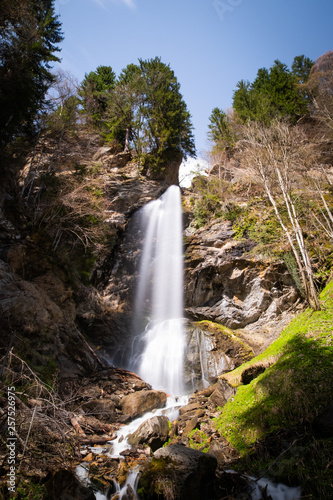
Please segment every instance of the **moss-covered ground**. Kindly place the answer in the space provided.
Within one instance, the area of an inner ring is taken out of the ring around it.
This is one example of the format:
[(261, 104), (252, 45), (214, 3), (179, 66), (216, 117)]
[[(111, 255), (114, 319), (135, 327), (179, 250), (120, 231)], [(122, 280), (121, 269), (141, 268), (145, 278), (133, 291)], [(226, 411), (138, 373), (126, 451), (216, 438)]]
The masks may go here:
[[(276, 480), (301, 484), (304, 494), (301, 498), (326, 499), (333, 498), (333, 436), (320, 437), (314, 425), (316, 418), (333, 400), (333, 281), (320, 294), (322, 310), (315, 312), (309, 309), (295, 318), (276, 341), (263, 353), (226, 376), (230, 384), (238, 387), (236, 396), (230, 399), (215, 422), (216, 429), (243, 456), (235, 466), (252, 473), (270, 475)], [(253, 364), (262, 364), (267, 368), (247, 385), (242, 385), (241, 373)]]

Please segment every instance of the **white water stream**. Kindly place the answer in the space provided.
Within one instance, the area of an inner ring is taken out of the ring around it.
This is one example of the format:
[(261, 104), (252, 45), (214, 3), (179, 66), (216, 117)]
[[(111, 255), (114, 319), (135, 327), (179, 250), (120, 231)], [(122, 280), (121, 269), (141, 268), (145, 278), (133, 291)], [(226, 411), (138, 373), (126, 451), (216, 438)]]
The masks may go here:
[[(177, 186), (171, 186), (160, 199), (149, 203), (142, 209), (141, 215), (144, 238), (134, 316), (135, 332), (129, 369), (137, 373), (155, 389), (162, 390), (171, 395), (168, 397), (166, 407), (146, 414), (123, 427), (117, 432), (115, 440), (111, 442), (110, 456), (120, 458), (123, 451), (130, 448), (127, 439), (144, 421), (158, 415), (166, 415), (171, 422), (178, 417), (179, 408), (187, 403), (188, 397), (184, 395), (184, 372), (185, 338), (183, 314), (183, 261), (182, 238), (182, 214), (180, 190)], [(260, 483), (269, 484), (267, 493), (271, 495), (273, 500), (296, 500), (301, 497), (299, 489), (290, 489), (283, 485), (275, 485), (261, 478)], [(128, 487), (135, 494), (138, 470), (132, 469), (123, 488), (117, 487), (117, 491), (111, 498), (123, 499), (127, 498)], [(202, 380), (203, 386), (209, 385), (208, 368), (206, 353), (200, 350), (200, 361), (202, 369)], [(249, 478), (252, 500), (262, 499), (258, 483)], [(82, 464), (77, 472), (81, 479), (87, 478), (87, 469)], [(199, 348), (204, 347), (205, 341), (203, 335), (196, 334)], [(111, 497), (97, 492), (96, 500), (105, 500)], [(91, 451), (105, 453), (105, 447), (95, 448)]]
[(170, 186), (160, 199), (149, 203), (141, 211), (142, 224), (144, 231), (144, 243), (139, 274), (139, 280), (135, 308), (135, 323), (140, 329), (144, 323), (146, 312), (151, 319), (143, 332), (139, 330), (137, 338), (143, 346), (142, 352), (135, 352), (131, 362), (130, 370), (137, 368), (138, 374), (156, 389), (164, 391), (172, 395), (184, 395), (183, 373), (185, 342), (185, 337), (183, 323), (183, 260), (182, 237), (182, 214), (180, 190), (177, 186)]

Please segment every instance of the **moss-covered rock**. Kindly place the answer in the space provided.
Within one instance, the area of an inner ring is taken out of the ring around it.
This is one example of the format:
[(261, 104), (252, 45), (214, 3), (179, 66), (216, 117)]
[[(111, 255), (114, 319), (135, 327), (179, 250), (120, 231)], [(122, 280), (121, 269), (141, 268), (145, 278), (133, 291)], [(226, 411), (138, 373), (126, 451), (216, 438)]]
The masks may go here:
[[(252, 471), (267, 467), (277, 480), (286, 481), (286, 473), (295, 482), (299, 482), (313, 498), (326, 498), (333, 478), (329, 454), (333, 452), (333, 442), (330, 436), (318, 438), (317, 429), (318, 415), (322, 414), (332, 400), (333, 356), (333, 281), (325, 289), (320, 297), (323, 310), (315, 312), (307, 310), (292, 321), (279, 338), (263, 353), (234, 371), (223, 375), (230, 385), (237, 387), (237, 393), (228, 401), (215, 421), (216, 430), (245, 457), (242, 463), (250, 464), (247, 458), (251, 456)], [(254, 378), (244, 386), (244, 376), (252, 370)], [(316, 456), (318, 464), (314, 465)], [(264, 371), (258, 367), (265, 367)], [(271, 467), (275, 460), (275, 467)]]

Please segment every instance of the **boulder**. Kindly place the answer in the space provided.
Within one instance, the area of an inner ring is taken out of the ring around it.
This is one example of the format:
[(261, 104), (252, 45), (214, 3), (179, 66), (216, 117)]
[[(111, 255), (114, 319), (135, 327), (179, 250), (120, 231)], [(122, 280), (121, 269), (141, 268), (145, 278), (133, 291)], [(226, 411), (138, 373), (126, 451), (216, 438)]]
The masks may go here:
[(187, 347), (185, 363), (185, 382), (188, 388), (192, 388), (201, 389), (205, 382), (211, 384), (215, 383), (219, 377), (224, 373), (232, 370), (244, 362), (249, 360), (254, 356), (253, 351), (244, 341), (239, 338), (238, 334), (223, 326), (209, 321), (201, 321), (199, 322), (188, 322), (186, 330), (187, 338)]
[(144, 414), (157, 408), (161, 408), (165, 406), (167, 399), (167, 395), (163, 391), (147, 390), (144, 390), (132, 393), (125, 396), (121, 399), (121, 405), (122, 411), (125, 415), (129, 415), (133, 419), (141, 416)]
[(225, 405), (229, 398), (235, 395), (236, 393), (236, 389), (230, 385), (228, 384), (227, 380), (222, 377), (218, 381), (216, 387), (214, 391), (210, 397), (210, 401), (214, 403), (215, 406), (222, 407)]
[(114, 402), (110, 399), (93, 399), (83, 403), (82, 408), (87, 414), (96, 416), (100, 419), (107, 422), (115, 422), (115, 406)]
[(108, 167), (114, 169), (119, 168), (123, 168), (131, 159), (131, 153), (124, 152), (120, 152), (120, 153), (113, 155), (109, 156), (106, 160), (105, 162)]
[(67, 470), (60, 470), (55, 473), (46, 483), (46, 488), (49, 500), (69, 499), (82, 500), (96, 500), (95, 496), (92, 489), (82, 485), (73, 473)]
[(147, 444), (154, 451), (161, 447), (168, 440), (169, 428), (169, 421), (167, 417), (163, 416), (156, 416), (149, 419), (142, 423), (136, 431), (128, 437), (128, 443), (133, 446), (137, 446), (141, 444)]
[(178, 500), (207, 500), (214, 497), (215, 471), (217, 465), (217, 461), (215, 457), (205, 453), (179, 445), (172, 445), (158, 450), (154, 453), (154, 459), (144, 467), (139, 482), (139, 488), (143, 489), (144, 493), (143, 497), (148, 500), (156, 497), (156, 493), (158, 493), (158, 498)]

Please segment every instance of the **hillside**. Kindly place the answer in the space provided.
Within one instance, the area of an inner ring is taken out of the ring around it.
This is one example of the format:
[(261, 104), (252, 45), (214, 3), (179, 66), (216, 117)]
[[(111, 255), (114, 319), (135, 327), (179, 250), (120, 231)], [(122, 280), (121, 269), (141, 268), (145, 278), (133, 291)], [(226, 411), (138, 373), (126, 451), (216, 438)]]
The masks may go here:
[[(51, 178), (45, 177), (52, 154), (49, 149), (37, 152), (40, 166), (26, 204), (22, 199), (14, 210), (13, 200), (31, 174), (31, 157), (18, 185), (8, 185), (2, 208), (2, 350), (3, 356), (14, 333), (14, 344), (4, 372), (6, 386), (16, 386), (17, 430), (21, 443), (17, 448), (22, 488), (35, 498), (45, 498), (45, 488), (54, 488), (46, 481), (59, 467), (59, 456), (63, 457), (65, 468), (74, 469), (84, 443), (102, 443), (110, 440), (117, 427), (128, 419), (122, 403), (124, 395), (152, 389), (135, 375), (120, 369), (107, 368), (107, 360), (128, 330), (140, 252), (132, 252), (139, 240), (130, 230), (132, 216), (140, 207), (164, 192), (168, 182), (151, 180), (143, 177), (135, 157), (112, 152), (96, 137), (84, 135), (66, 141), (56, 161), (60, 168)], [(258, 448), (258, 464), (251, 461), (253, 474), (260, 474), (263, 469), (274, 469), (269, 465), (287, 448), (294, 458), (293, 442), (310, 456), (314, 447), (329, 453), (331, 438), (319, 436), (314, 432), (304, 437), (330, 400), (329, 376), (330, 287), (320, 299), (325, 311), (305, 312), (273, 343), (303, 304), (299, 291), (285, 264), (278, 255), (264, 254), (258, 242), (243, 232), (241, 239), (235, 221), (221, 214), (199, 229), (195, 229), (196, 219), (191, 210), (193, 193), (189, 191), (183, 194), (186, 248), (185, 294), (188, 319), (195, 322), (189, 332), (202, 331), (210, 346), (209, 355), (211, 366), (227, 351), (231, 366), (240, 367), (224, 375), (215, 383), (217, 372), (210, 371), (212, 386), (194, 396), (191, 404), (200, 408), (200, 416), (184, 409), (171, 442), (180, 442), (195, 449), (203, 449), (217, 457), (219, 470), (226, 465), (251, 472), (245, 458)], [(281, 472), (271, 473), (275, 480), (304, 486), (315, 497), (316, 491), (326, 491), (326, 475), (320, 480), (306, 479), (292, 468), (287, 474), (280, 464)], [(286, 393), (266, 396), (270, 386), (286, 388)], [(270, 444), (274, 435), (281, 436), (281, 445), (272, 448)], [(191, 372), (201, 370), (193, 359), (188, 368)], [(252, 208), (238, 198), (242, 205), (241, 216)], [(235, 399), (220, 410), (239, 385)], [(4, 385), (1, 399), (6, 409), (7, 392)], [(104, 457), (101, 466), (106, 470), (112, 466)], [(243, 373), (249, 373), (247, 385), (241, 384)], [(292, 413), (289, 398), (297, 396)], [(127, 460), (129, 466), (139, 458), (134, 455)], [(22, 458), (23, 444), (28, 437), (28, 445)], [(321, 358), (322, 368), (313, 369)], [(29, 435), (28, 421), (34, 423)], [(276, 373), (283, 377), (278, 383)], [(239, 422), (236, 433), (235, 420)]]
[[(0, 499), (33, 500), (74, 499), (211, 500), (250, 498), (277, 500), (280, 486), (272, 487), (271, 480), (293, 488), (286, 495), (325, 500), (332, 496), (332, 368), (333, 258), (332, 51), (313, 62), (304, 56), (295, 57), (291, 70), (277, 59), (269, 69), (261, 68), (253, 82), (238, 81), (231, 112), (213, 108), (209, 126), (211, 171), (196, 175), (189, 189), (178, 189), (179, 166), (186, 157), (196, 155), (191, 117), (172, 68), (158, 57), (127, 65), (117, 76), (111, 66), (99, 66), (78, 85), (69, 74), (48, 71), (62, 39), (61, 26), (51, 1), (44, 7), (24, 0), (17, 6), (6, 0), (0, 25), (2, 60), (0, 79), (3, 114), (0, 129)], [(156, 372), (167, 374), (173, 385), (154, 386)], [(143, 357), (150, 380), (141, 371)]]

